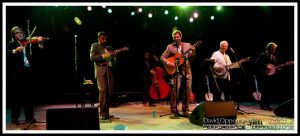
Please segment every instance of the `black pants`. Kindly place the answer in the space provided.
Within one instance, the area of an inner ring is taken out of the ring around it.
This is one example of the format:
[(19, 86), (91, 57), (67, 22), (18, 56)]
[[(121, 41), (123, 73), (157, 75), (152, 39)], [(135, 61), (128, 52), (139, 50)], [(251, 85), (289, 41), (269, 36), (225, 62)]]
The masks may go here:
[(218, 84), (220, 91), (220, 92), (217, 90), (216, 89), (214, 96), (215, 94), (214, 100), (217, 101), (221, 100), (221, 94), (224, 93), (225, 99), (225, 101), (230, 101), (231, 99), (231, 89), (230, 80), (229, 82), (228, 78), (224, 79), (220, 78), (216, 78), (216, 80)]
[(262, 95), (261, 96), (261, 100), (260, 104), (261, 108), (269, 108), (270, 106), (272, 92), (273, 88), (271, 88), (275, 86), (274, 83), (274, 76), (257, 76), (258, 85), (259, 91), (260, 91)]
[(24, 108), (25, 119), (28, 121), (32, 120), (34, 117), (34, 105), (35, 101), (34, 94), (34, 86), (32, 73), (32, 69), (30, 68), (25, 68), (23, 72), (17, 75), (16, 76), (12, 82), (13, 87), (10, 88), (12, 89), (7, 91), (13, 91), (8, 94), (12, 95), (10, 96), (11, 100), (11, 107), (12, 111), (11, 115), (12, 119), (17, 119), (17, 121), (20, 115), (21, 109), (22, 108)]

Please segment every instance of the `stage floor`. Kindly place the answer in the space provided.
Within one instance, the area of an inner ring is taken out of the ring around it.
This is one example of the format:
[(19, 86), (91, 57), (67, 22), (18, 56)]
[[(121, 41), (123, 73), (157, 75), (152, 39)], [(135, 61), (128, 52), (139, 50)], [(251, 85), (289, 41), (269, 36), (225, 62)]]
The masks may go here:
[[(272, 111), (264, 110), (260, 110), (258, 104), (251, 102), (246, 102), (240, 103), (239, 109), (240, 107), (241, 112), (237, 112), (237, 118), (238, 122), (234, 126), (220, 127), (205, 127), (197, 125), (190, 123), (189, 118), (187, 117), (181, 117), (178, 119), (171, 119), (170, 116), (174, 116), (170, 112), (170, 108), (168, 103), (164, 101), (160, 102), (157, 102), (155, 107), (157, 112), (157, 116), (155, 118), (151, 115), (154, 108), (146, 105), (141, 102), (131, 102), (119, 105), (115, 107), (110, 107), (110, 114), (111, 114), (120, 119), (113, 119), (109, 122), (100, 121), (100, 126), (99, 130), (95, 131), (90, 131), (96, 133), (103, 133), (107, 132), (111, 133), (128, 132), (144, 132), (149, 133), (162, 132), (171, 133), (175, 132), (190, 133), (199, 133), (206, 132), (206, 130), (216, 130), (220, 129), (235, 130), (235, 129), (248, 131), (249, 130), (258, 130), (258, 132), (266, 130), (282, 130), (293, 131), (297, 128), (294, 128), (294, 118), (280, 117), (275, 115)], [(35, 108), (35, 118), (38, 122), (31, 125), (25, 124), (15, 125), (11, 124), (10, 117), (10, 109), (6, 109), (6, 126), (4, 126), (5, 132), (12, 133), (19, 133), (28, 132), (47, 133), (52, 131), (46, 130), (46, 109), (53, 108), (75, 108), (77, 104), (54, 104), (52, 105), (40, 105)], [(198, 102), (190, 105), (190, 110), (194, 110), (198, 106)], [(20, 121), (24, 120), (24, 116), (20, 116)], [(91, 104), (86, 104), (85, 107), (91, 107)], [(179, 104), (179, 112), (181, 112), (181, 104)], [(272, 105), (272, 108), (277, 108), (275, 107), (279, 105)], [(253, 124), (253, 121), (259, 121), (257, 122)], [(99, 105), (96, 102), (95, 106)], [(120, 130), (120, 128), (124, 129), (126, 130)]]

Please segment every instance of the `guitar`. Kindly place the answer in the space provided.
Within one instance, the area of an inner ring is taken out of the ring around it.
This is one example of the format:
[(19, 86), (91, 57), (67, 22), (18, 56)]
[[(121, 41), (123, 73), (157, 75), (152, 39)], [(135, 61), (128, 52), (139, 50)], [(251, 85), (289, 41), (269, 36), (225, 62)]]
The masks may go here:
[(254, 74), (254, 78), (256, 90), (257, 91), (253, 92), (252, 97), (257, 101), (261, 101), (261, 95), (262, 95), (258, 90), (257, 80), (255, 75)]
[[(188, 50), (182, 54), (178, 52), (173, 56), (168, 58), (167, 57), (168, 62), (174, 63), (175, 65), (176, 60), (180, 60), (179, 61), (178, 67), (183, 64), (184, 60), (185, 58), (186, 60), (186, 54), (190, 52), (192, 50), (190, 49)], [(164, 67), (167, 73), (171, 75), (175, 73), (176, 71), (176, 67), (172, 67), (167, 65), (164, 65)], [(201, 41), (202, 40), (198, 41), (193, 45), (191, 46), (197, 47), (203, 42)]]
[(271, 63), (267, 64), (267, 68), (266, 69), (262, 69), (262, 73), (265, 75), (266, 75), (270, 76), (275, 74), (277, 70), (283, 67), (288, 66), (294, 64), (294, 61), (290, 61), (286, 62), (286, 63), (275, 66), (272, 64)]
[(112, 67), (114, 68), (117, 64), (117, 62), (115, 56), (116, 56), (120, 53), (125, 51), (129, 51), (129, 48), (125, 46), (125, 47), (112, 51), (109, 51), (112, 49), (106, 48), (105, 47), (106, 52), (112, 56), (113, 57), (111, 57), (107, 59), (107, 63)]
[(234, 69), (235, 67), (233, 66), (235, 66), (239, 63), (241, 64), (245, 62), (248, 62), (250, 59), (250, 57), (249, 57), (242, 59), (229, 65), (226, 65), (221, 62), (222, 61), (216, 60), (216, 61), (221, 63), (218, 63), (222, 65), (220, 66), (222, 67), (214, 68), (214, 72), (216, 76), (221, 77), (226, 75), (227, 77), (228, 72), (230, 69)]

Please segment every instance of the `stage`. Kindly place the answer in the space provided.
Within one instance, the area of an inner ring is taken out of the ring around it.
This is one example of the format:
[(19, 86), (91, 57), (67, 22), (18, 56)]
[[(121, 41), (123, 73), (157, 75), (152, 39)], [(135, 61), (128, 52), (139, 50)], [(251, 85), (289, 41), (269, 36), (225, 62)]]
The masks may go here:
[[(275, 115), (273, 111), (269, 110), (261, 110), (256, 102), (244, 102), (240, 103), (239, 110), (237, 110), (236, 124), (226, 125), (207, 125), (201, 126), (190, 123), (189, 117), (181, 117), (177, 119), (171, 119), (170, 109), (169, 105), (166, 101), (156, 102), (154, 107), (149, 106), (139, 101), (135, 102), (129, 102), (110, 108), (110, 114), (114, 115), (116, 118), (109, 121), (104, 121), (100, 120), (100, 126), (99, 131), (90, 131), (96, 133), (109, 132), (115, 133), (124, 132), (145, 132), (149, 133), (162, 132), (171, 133), (175, 132), (190, 133), (200, 133), (207, 132), (207, 130), (215, 130), (218, 132), (223, 132), (218, 130), (242, 130), (252, 132), (251, 130), (257, 130), (257, 132), (264, 132), (265, 130), (279, 130), (294, 131), (294, 118), (280, 117)], [(47, 109), (62, 108), (91, 108), (92, 104), (85, 104), (85, 107), (81, 105), (71, 104), (54, 104), (50, 105), (40, 105), (35, 108), (35, 118), (37, 122), (31, 125), (27, 124), (13, 125), (10, 121), (10, 109), (7, 109), (6, 114), (6, 132), (17, 133), (25, 133), (29, 132), (46, 133), (50, 133), (54, 131), (47, 130), (46, 119), (46, 113)], [(190, 105), (191, 113), (200, 103), (194, 103)], [(156, 110), (156, 117), (152, 117), (152, 113), (155, 106)], [(21, 116), (20, 122), (24, 121), (24, 116)], [(273, 105), (270, 107), (275, 108), (279, 105)], [(97, 102), (93, 106), (98, 107)], [(180, 103), (178, 107), (182, 107)], [(179, 108), (179, 112), (181, 112), (181, 108)], [(75, 131), (68, 131), (73, 133)], [(74, 120), (78, 120), (75, 117)], [(85, 132), (90, 132), (88, 131), (82, 131)], [(243, 131), (236, 131), (241, 132)], [(278, 132), (280, 131), (273, 131)]]

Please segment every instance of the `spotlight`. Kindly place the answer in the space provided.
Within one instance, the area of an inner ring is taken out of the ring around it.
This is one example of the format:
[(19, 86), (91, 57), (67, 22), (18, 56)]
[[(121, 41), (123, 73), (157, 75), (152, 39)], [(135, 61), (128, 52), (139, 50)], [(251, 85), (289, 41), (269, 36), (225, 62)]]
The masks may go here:
[(191, 22), (195, 21), (194, 20), (192, 17), (188, 20)]
[(112, 13), (112, 9), (108, 9), (108, 13), (112, 14), (110, 13)]
[(74, 20), (77, 25), (82, 25), (82, 24), (81, 20), (77, 17), (74, 17)]
[(176, 16), (175, 15), (174, 20), (178, 20), (178, 16)]
[(152, 16), (152, 13), (149, 13), (148, 16), (150, 18), (152, 18), (153, 14)]
[(213, 20), (214, 20), (214, 16), (211, 16), (210, 19)]
[(142, 8), (139, 8), (138, 11), (139, 12), (141, 13), (143, 11)]
[(91, 11), (92, 9), (91, 5), (90, 7), (89, 5), (87, 8), (88, 11)]
[(168, 14), (168, 10), (165, 10), (164, 13), (166, 16)]
[(198, 13), (196, 12), (195, 11), (193, 15), (195, 19), (196, 18), (198, 17)]
[(134, 16), (135, 14), (136, 13), (132, 11), (131, 14), (131, 16)]

